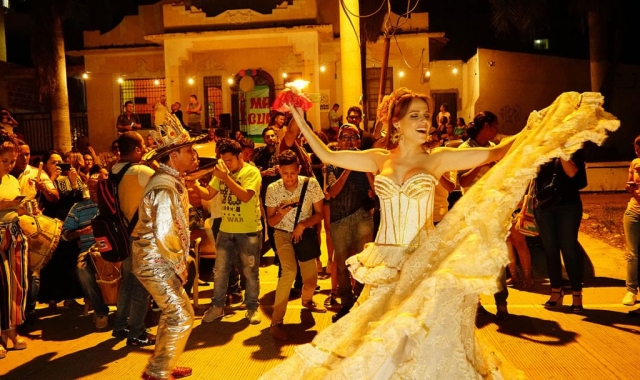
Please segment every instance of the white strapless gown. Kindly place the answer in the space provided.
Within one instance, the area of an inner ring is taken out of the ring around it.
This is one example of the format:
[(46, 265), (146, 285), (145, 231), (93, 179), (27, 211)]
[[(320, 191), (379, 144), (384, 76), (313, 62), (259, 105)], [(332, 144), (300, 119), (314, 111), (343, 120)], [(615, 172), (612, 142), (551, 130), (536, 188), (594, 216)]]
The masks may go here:
[(598, 93), (564, 93), (548, 108), (530, 115), (525, 132), (520, 135), (507, 155), (465, 194), (437, 226), (433, 229), (432, 218), (434, 188), (438, 181), (431, 175), (424, 173), (413, 175), (400, 186), (387, 177), (376, 176), (375, 187), (381, 202), (381, 225), (375, 242), (347, 261), (354, 277), (366, 285), (358, 303), (347, 316), (319, 333), (312, 343), (298, 346), (294, 355), (264, 375), (264, 379), (308, 380), (317, 378), (344, 379), (452, 379), (511, 378), (523, 377), (520, 372), (512, 368), (485, 344), (480, 344), (476, 336), (475, 315), (479, 293), (492, 294), (498, 290), (497, 277), (508, 261), (505, 241), (511, 221), (511, 214), (524, 194), (529, 180), (535, 177), (539, 166), (555, 157), (568, 158), (588, 140), (601, 144), (606, 137), (606, 132), (617, 130), (620, 122), (601, 108), (603, 98)]

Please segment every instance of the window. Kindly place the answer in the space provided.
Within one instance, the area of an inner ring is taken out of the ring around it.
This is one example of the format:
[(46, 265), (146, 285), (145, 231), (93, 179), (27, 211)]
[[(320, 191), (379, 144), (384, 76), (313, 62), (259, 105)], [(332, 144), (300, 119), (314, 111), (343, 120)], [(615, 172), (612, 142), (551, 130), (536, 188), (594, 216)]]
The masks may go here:
[[(367, 81), (366, 86), (368, 98), (368, 104), (363, 111), (366, 113), (369, 121), (373, 121), (376, 117), (376, 113), (378, 104), (378, 97), (380, 85), (381, 68), (367, 68), (366, 71)], [(386, 74), (387, 78), (384, 89), (383, 95), (390, 94), (393, 90), (393, 68), (389, 67)]]
[(204, 106), (205, 110), (205, 128), (207, 128), (220, 125), (220, 116), (222, 112), (222, 76), (213, 76), (211, 77), (204, 77), (203, 80), (204, 86), (205, 102)]
[(538, 39), (534, 40), (534, 49), (537, 50), (548, 50), (549, 48), (549, 40), (547, 39)]
[[(143, 128), (148, 129), (153, 128), (151, 121), (151, 115), (155, 104), (159, 101), (159, 97), (166, 93), (165, 78), (158, 78), (156, 79), (134, 79), (124, 80), (120, 85), (120, 97), (121, 113), (124, 112), (124, 103), (131, 100), (134, 104), (134, 113), (138, 115), (140, 119)], [(167, 100), (168, 108), (171, 103)]]

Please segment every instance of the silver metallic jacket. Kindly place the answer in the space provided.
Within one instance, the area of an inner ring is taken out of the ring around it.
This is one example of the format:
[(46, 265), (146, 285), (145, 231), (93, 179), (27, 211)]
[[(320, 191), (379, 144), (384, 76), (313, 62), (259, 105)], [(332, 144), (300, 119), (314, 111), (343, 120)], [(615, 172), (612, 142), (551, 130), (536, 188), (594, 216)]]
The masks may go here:
[(182, 273), (186, 268), (187, 257), (189, 253), (189, 246), (188, 211), (189, 205), (187, 189), (179, 176), (179, 172), (163, 164), (148, 182), (139, 209), (139, 220), (132, 234), (134, 240), (133, 244), (132, 265), (136, 274), (142, 270), (164, 265), (177, 274)]

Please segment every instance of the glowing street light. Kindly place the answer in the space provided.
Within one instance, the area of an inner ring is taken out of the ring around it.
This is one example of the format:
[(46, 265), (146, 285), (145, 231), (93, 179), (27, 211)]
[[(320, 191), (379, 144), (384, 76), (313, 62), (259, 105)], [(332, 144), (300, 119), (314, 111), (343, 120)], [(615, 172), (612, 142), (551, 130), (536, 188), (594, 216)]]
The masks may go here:
[(457, 68), (453, 68), (452, 72), (453, 74), (457, 74), (458, 73), (458, 69)]
[(282, 74), (282, 77), (286, 79), (288, 76), (288, 75), (286, 72)]
[(326, 67), (323, 65), (319, 67), (320, 71), (320, 72), (324, 73), (326, 71)]
[(121, 77), (118, 77), (117, 82), (120, 84), (122, 84), (124, 81), (125, 80)]
[(234, 79), (231, 77), (230, 76), (227, 80), (227, 82), (229, 85), (233, 85), (234, 83)]
[(190, 77), (189, 79), (188, 77), (188, 81), (187, 81), (189, 85), (193, 85), (195, 82), (195, 80), (194, 79)]
[(87, 78), (88, 80), (89, 76), (87, 72), (86, 72), (82, 74), (82, 78), (86, 80)]
[(399, 77), (402, 78), (405, 76), (405, 72), (404, 71), (400, 71), (398, 74)]

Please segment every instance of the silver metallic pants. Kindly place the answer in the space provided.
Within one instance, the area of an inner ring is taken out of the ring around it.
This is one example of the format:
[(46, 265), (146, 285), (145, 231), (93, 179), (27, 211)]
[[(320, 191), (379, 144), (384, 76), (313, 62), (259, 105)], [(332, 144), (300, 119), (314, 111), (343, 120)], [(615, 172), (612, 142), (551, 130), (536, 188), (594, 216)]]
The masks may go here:
[(178, 276), (169, 268), (161, 266), (144, 269), (136, 271), (136, 275), (142, 284), (149, 292), (160, 308), (162, 312), (158, 325), (156, 342), (154, 354), (150, 360), (146, 370), (149, 375), (164, 379), (169, 378), (178, 358), (184, 349), (193, 326), (194, 316), (194, 310)]

